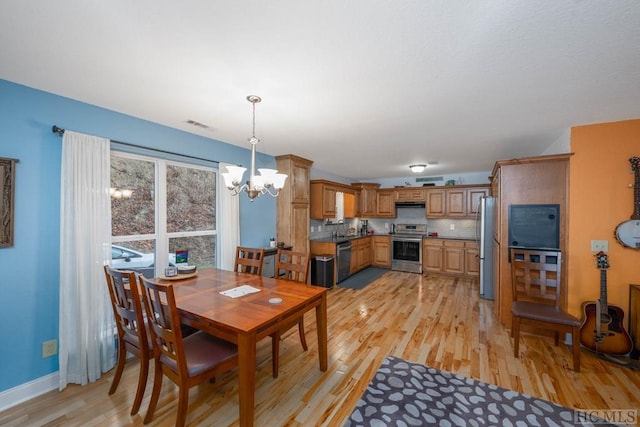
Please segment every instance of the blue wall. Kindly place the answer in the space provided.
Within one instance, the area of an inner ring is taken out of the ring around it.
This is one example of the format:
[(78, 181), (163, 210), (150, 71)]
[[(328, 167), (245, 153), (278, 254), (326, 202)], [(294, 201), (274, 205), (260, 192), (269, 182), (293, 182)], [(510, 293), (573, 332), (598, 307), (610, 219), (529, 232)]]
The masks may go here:
[[(0, 382), (0, 392), (58, 371), (58, 356), (42, 359), (41, 354), (41, 342), (58, 338), (59, 274), (59, 215), (61, 138), (51, 132), (52, 125), (71, 130), (135, 144), (237, 164), (249, 165), (250, 161), (250, 150), (188, 133), (2, 80), (0, 80), (0, 157), (20, 159), (16, 169), (14, 247), (0, 249)], [(251, 203), (245, 198), (241, 199), (240, 212), (241, 244), (251, 246), (266, 246), (270, 237), (276, 236), (276, 200), (270, 197), (262, 197)], [(257, 163), (266, 167), (276, 167), (274, 158), (258, 153)]]

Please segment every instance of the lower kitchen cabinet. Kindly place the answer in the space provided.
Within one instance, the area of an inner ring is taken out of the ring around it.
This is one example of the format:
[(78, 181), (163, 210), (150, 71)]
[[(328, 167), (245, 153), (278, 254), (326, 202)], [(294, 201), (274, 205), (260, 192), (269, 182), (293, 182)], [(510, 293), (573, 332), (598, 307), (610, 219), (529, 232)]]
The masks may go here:
[(464, 274), (464, 263), (465, 259), (464, 248), (464, 241), (459, 241), (455, 240), (449, 241), (445, 240), (443, 248), (443, 272), (453, 274)]
[(423, 239), (423, 272), (442, 272), (443, 268), (443, 240), (427, 239)]
[(391, 268), (391, 236), (373, 236), (373, 244), (372, 265), (378, 267), (387, 268)]
[(353, 239), (351, 242), (351, 256), (350, 275), (371, 265), (372, 256), (371, 255), (372, 237), (363, 237), (361, 238)]
[(477, 257), (478, 252), (477, 245), (474, 241), (467, 240), (427, 239), (423, 239), (423, 272), (441, 273), (454, 275), (475, 276), (479, 276), (479, 261)]
[(479, 277), (480, 271), (480, 264), (478, 242), (465, 242), (465, 274), (471, 276), (475, 276)]

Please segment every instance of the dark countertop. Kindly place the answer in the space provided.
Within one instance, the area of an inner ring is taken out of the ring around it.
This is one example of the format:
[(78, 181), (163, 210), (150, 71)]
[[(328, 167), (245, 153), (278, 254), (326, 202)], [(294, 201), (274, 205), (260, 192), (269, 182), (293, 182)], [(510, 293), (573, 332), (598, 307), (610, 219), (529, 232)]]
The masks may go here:
[[(277, 248), (278, 250), (280, 248), (265, 247), (264, 248), (264, 256), (266, 256), (275, 255), (277, 252)], [(291, 250), (292, 248), (292, 246), (288, 245), (286, 245), (282, 247), (280, 249)]]
[(471, 241), (475, 241), (476, 239), (472, 237), (460, 237), (444, 236), (440, 235), (436, 237), (428, 236), (423, 237), (426, 239), (441, 240), (460, 240)]
[(355, 236), (348, 236), (333, 238), (329, 237), (327, 238), (323, 238), (311, 239), (312, 242), (329, 243), (341, 243), (358, 239), (367, 237), (371, 237), (375, 235), (357, 235)]

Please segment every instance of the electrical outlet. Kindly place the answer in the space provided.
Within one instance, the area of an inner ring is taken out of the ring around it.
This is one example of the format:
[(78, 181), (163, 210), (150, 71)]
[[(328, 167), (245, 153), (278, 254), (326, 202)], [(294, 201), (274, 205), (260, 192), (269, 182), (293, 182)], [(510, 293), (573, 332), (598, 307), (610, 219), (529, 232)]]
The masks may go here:
[(318, 225), (318, 232), (322, 231), (321, 230), (321, 225)]
[(594, 252), (600, 252), (600, 251), (604, 252), (608, 252), (608, 241), (606, 240), (591, 240), (591, 251)]
[(42, 358), (45, 358), (53, 356), (57, 354), (57, 341), (58, 340), (54, 339), (52, 340), (46, 341), (42, 343)]
[(384, 225), (385, 229), (389, 229), (389, 223), (385, 223)]
[(449, 226), (449, 230), (452, 231), (456, 230), (455, 229), (455, 224), (450, 224)]
[(315, 227), (313, 226), (311, 226), (310, 231), (313, 233), (315, 231)]

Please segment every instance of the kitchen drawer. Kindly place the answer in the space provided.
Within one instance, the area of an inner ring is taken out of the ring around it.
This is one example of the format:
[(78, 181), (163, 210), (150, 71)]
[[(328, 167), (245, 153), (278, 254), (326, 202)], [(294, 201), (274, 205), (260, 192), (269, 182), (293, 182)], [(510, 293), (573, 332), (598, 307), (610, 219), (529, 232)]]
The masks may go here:
[(447, 247), (460, 248), (464, 248), (465, 246), (465, 241), (459, 240), (445, 240), (444, 242), (444, 246)]

